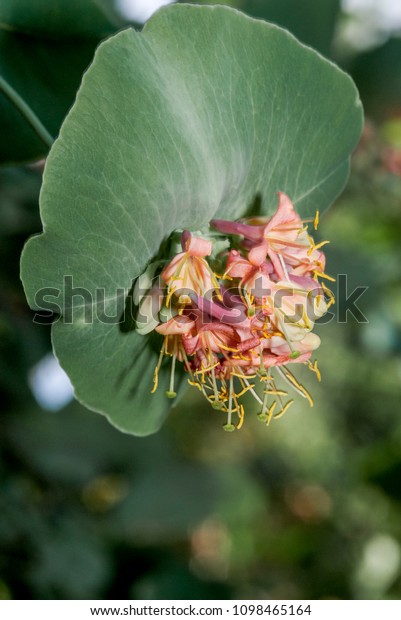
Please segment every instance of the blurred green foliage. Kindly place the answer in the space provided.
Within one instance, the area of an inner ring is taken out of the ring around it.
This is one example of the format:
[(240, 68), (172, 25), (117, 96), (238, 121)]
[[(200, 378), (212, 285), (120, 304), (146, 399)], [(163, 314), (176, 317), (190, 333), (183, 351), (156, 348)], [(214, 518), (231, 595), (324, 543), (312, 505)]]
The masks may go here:
[[(289, 30), (302, 42), (316, 49), (326, 56), (330, 56), (337, 18), (340, 11), (340, 0), (231, 0), (225, 1), (201, 0), (193, 3), (200, 4), (221, 4), (228, 5), (243, 11), (252, 17), (272, 22)], [(182, 0), (183, 4), (189, 0)]]
[[(401, 71), (401, 57), (393, 58), (392, 65), (378, 49), (354, 61), (371, 83), (361, 89), (372, 117), (355, 157), (348, 189), (323, 220), (318, 234), (332, 241), (327, 251), (329, 274), (348, 274), (348, 294), (357, 286), (369, 287), (357, 302), (369, 323), (358, 324), (350, 315), (345, 324), (334, 321), (320, 328), (322, 343), (318, 356), (323, 378), (320, 385), (308, 371), (302, 379), (316, 398), (314, 410), (297, 402), (284, 418), (267, 429), (251, 414), (240, 432), (223, 434), (218, 413), (209, 410), (195, 393), (188, 393), (159, 434), (142, 440), (118, 433), (105, 420), (73, 403), (56, 413), (44, 412), (35, 402), (27, 382), (28, 370), (50, 350), (49, 327), (34, 325), (18, 279), (18, 257), (26, 237), (40, 229), (37, 203), (40, 184), (39, 168), (4, 169), (0, 174), (0, 404), (0, 598), (188, 599), (245, 598), (400, 598), (401, 594), (401, 174), (401, 156), (396, 143), (397, 121), (381, 121), (401, 115), (401, 99), (382, 77), (387, 71)], [(361, 71), (355, 68), (355, 78), (362, 85)]]
[(15, 163), (46, 156), (48, 151), (48, 144), (37, 136), (25, 114), (21, 112), (21, 105), (27, 107), (54, 139), (66, 114), (73, 103), (84, 71), (92, 59), (96, 47), (101, 40), (126, 25), (116, 14), (111, 0), (36, 0), (32, 3), (25, 0), (3, 0), (0, 5), (0, 130), (2, 138), (0, 146), (0, 163)]

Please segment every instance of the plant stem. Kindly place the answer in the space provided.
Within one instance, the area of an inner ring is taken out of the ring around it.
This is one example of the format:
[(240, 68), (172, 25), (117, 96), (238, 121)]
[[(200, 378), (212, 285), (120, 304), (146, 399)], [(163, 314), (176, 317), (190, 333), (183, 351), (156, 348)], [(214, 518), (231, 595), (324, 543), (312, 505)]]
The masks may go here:
[(1, 75), (0, 78), (0, 89), (3, 93), (18, 110), (20, 113), (30, 125), (44, 144), (50, 149), (54, 141), (53, 137), (50, 134), (33, 111), (13, 88), (9, 84)]

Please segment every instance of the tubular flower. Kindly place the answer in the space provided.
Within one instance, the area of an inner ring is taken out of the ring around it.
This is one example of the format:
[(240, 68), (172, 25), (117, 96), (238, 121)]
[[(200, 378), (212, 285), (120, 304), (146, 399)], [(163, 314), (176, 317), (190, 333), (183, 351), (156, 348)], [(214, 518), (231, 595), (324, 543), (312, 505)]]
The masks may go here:
[[(311, 361), (312, 353), (320, 346), (320, 339), (313, 331), (315, 321), (324, 315), (334, 300), (333, 294), (322, 280), (334, 280), (325, 274), (325, 257), (320, 248), (327, 242), (315, 244), (308, 231), (309, 220), (301, 220), (288, 197), (280, 191), (277, 211), (272, 217), (247, 219), (236, 222), (215, 220), (210, 223), (225, 240), (223, 252), (215, 253), (212, 241), (184, 230), (181, 240), (182, 251), (163, 263), (148, 268), (152, 278), (147, 278), (148, 294), (137, 298), (138, 307), (137, 329), (141, 333), (156, 332), (163, 337), (158, 363), (154, 371), (153, 392), (157, 390), (159, 373), (165, 358), (171, 358), (169, 391), (165, 394), (172, 399), (176, 396), (175, 377), (177, 362), (183, 366), (189, 384), (199, 390), (214, 409), (226, 413), (225, 430), (231, 431), (242, 426), (245, 415), (243, 398), (248, 392), (258, 404), (260, 420), (267, 424), (283, 415), (293, 403), (290, 390), (300, 395), (313, 405), (310, 394), (289, 369), (290, 363), (306, 364), (321, 379), (316, 361)], [(318, 222), (318, 212), (313, 222), (316, 229)]]

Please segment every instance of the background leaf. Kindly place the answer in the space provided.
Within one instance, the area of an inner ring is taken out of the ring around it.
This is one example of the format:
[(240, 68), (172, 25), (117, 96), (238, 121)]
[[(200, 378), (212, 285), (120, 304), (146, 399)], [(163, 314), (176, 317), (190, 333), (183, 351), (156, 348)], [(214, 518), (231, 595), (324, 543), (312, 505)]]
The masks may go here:
[(369, 114), (373, 114), (382, 119), (392, 115), (399, 116), (399, 104), (401, 96), (401, 69), (399, 61), (401, 54), (401, 40), (397, 38), (391, 38), (382, 45), (357, 56), (349, 63), (349, 67), (361, 93), (368, 103), (366, 109)]
[[(22, 263), (22, 276), (30, 305), (37, 307), (36, 292), (45, 285), (62, 291), (63, 318), (53, 326), (53, 343), (61, 362), (73, 381), (78, 398), (88, 406), (107, 415), (118, 428), (137, 434), (153, 433), (162, 423), (170, 404), (164, 395), (168, 378), (162, 373), (158, 394), (149, 396), (157, 354), (148, 340), (132, 332), (123, 333), (117, 324), (100, 317), (96, 290), (103, 287), (106, 315), (120, 317), (130, 285), (157, 252), (163, 239), (177, 228), (203, 229), (213, 216), (238, 218), (258, 193), (262, 198), (262, 212), (271, 213), (276, 209), (277, 191), (286, 191), (304, 216), (327, 207), (341, 191), (348, 174), (348, 158), (360, 135), (362, 116), (357, 92), (350, 78), (310, 49), (303, 47), (288, 33), (270, 24), (258, 22), (228, 8), (181, 5), (160, 10), (147, 24), (142, 34), (128, 29), (101, 45), (49, 158), (45, 173), (40, 207), (47, 233), (27, 243)], [(63, 277), (73, 275), (73, 286), (87, 289), (89, 296), (77, 290), (74, 299), (63, 290)], [(72, 305), (74, 322), (67, 324), (65, 313)]]
[[(226, 4), (242, 10), (252, 17), (269, 21), (289, 30), (293, 34), (302, 42), (316, 49), (325, 55), (330, 56), (336, 22), (336, 18), (340, 11), (340, 0), (229, 0), (218, 4)], [(213, 0), (201, 0), (201, 4), (214, 4)]]
[[(34, 0), (5, 0), (0, 3), (0, 76), (34, 113), (53, 137), (57, 136), (61, 124), (68, 110), (72, 104), (84, 70), (88, 65), (99, 41), (117, 30), (122, 24), (118, 22), (108, 5), (94, 0)], [(0, 83), (0, 130), (2, 137), (0, 148), (0, 163), (18, 162), (42, 157), (47, 154), (48, 146), (42, 142), (13, 102), (6, 95)]]
[(318, 50), (326, 56), (330, 56), (335, 26), (335, 20), (340, 10), (340, 0), (244, 0), (244, 9), (251, 15), (257, 18), (263, 18), (287, 29), (304, 43)]

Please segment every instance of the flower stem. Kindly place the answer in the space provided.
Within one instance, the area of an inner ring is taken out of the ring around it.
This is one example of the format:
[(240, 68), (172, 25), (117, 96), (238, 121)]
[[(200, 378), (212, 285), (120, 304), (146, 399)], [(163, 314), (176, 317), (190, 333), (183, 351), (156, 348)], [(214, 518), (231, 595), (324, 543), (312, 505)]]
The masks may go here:
[(53, 138), (30, 107), (26, 103), (2, 76), (0, 76), (0, 89), (3, 93), (18, 110), (20, 113), (30, 125), (44, 144), (50, 149), (54, 141)]

